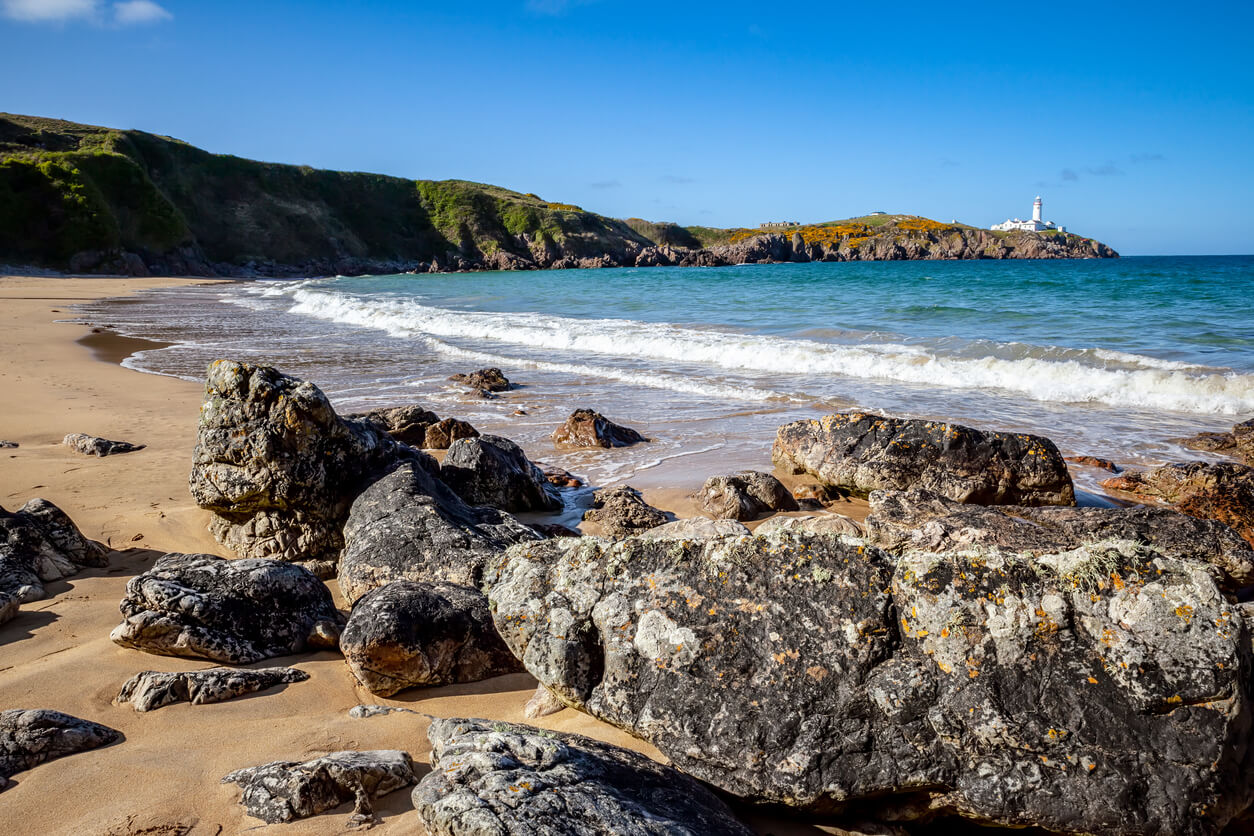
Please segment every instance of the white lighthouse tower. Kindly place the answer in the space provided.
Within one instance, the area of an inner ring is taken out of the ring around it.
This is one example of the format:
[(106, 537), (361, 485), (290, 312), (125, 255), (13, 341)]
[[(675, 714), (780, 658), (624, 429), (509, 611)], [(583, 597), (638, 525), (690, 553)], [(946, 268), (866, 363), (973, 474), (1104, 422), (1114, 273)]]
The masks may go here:
[(1038, 223), (1042, 222), (1042, 198), (1038, 195), (1035, 199), (1033, 205), (1033, 211), (1032, 220)]
[(989, 227), (996, 231), (1006, 231), (1015, 230), (1041, 232), (1041, 231), (1056, 230), (1064, 233), (1066, 228), (1051, 221), (1044, 221), (1042, 215), (1042, 198), (1038, 195), (1034, 200), (1031, 220), (1022, 220), (1017, 217)]

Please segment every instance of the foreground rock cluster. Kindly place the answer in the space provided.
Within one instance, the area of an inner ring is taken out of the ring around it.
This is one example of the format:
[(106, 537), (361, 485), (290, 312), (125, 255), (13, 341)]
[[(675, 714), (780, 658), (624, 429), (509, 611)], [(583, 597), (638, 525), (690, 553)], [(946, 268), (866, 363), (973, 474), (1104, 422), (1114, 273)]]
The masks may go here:
[(108, 550), (100, 544), (85, 537), (63, 511), (52, 503), (42, 499), (32, 499), (16, 512), (9, 512), (0, 507), (0, 624), (16, 616), (21, 604), (45, 598), (45, 583), (74, 575), (83, 568), (106, 566)]

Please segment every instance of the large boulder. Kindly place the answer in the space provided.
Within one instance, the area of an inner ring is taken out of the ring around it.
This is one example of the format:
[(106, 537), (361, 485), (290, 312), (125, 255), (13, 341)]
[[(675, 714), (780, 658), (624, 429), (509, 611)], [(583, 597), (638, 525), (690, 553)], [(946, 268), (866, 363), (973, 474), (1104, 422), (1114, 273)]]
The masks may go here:
[(0, 624), (16, 615), (20, 604), (41, 599), (46, 596), (45, 583), (71, 576), (86, 567), (102, 567), (106, 565), (108, 550), (100, 544), (85, 537), (62, 510), (47, 500), (37, 498), (29, 501), (16, 512), (8, 512), (0, 506)]
[(800, 507), (797, 501), (784, 485), (772, 475), (756, 471), (743, 471), (730, 475), (710, 477), (696, 496), (699, 509), (714, 518), (747, 521), (754, 520), (761, 516), (777, 512), (799, 511)]
[(863, 496), (876, 489), (904, 490), (915, 488), (930, 490), (957, 501), (980, 504), (1075, 505), (1074, 489), (1065, 462), (1051, 440), (1032, 435), (982, 431), (955, 424), (890, 418), (863, 413), (844, 413), (790, 423), (779, 427), (771, 455), (776, 464), (797, 473), (809, 473), (823, 483)]
[(649, 440), (633, 429), (616, 424), (592, 409), (581, 408), (576, 410), (550, 435), (555, 445), (566, 447), (603, 448), (623, 447)]
[(108, 727), (53, 710), (43, 709), (28, 710), (13, 709), (0, 712), (0, 791), (6, 788), (12, 775), (32, 768), (47, 761), (110, 744), (120, 739), (121, 733)]
[(639, 491), (626, 485), (596, 490), (593, 495), (593, 505), (583, 516), (584, 520), (598, 524), (605, 535), (612, 538), (625, 537), (658, 527), (668, 522), (666, 513), (646, 503)]
[(1248, 465), (1254, 466), (1254, 418), (1234, 425), (1231, 431), (1222, 433), (1204, 432), (1190, 438), (1181, 440), (1182, 445), (1191, 449), (1231, 456), (1243, 461)]
[(124, 684), (115, 702), (130, 703), (136, 712), (146, 712), (179, 702), (188, 702), (194, 705), (218, 703), (279, 685), (309, 680), (309, 674), (299, 669), (284, 667), (245, 669), (217, 667), (195, 671), (175, 672), (142, 671)]
[(475, 438), (460, 439), (452, 443), (440, 466), (440, 475), (443, 481), (469, 504), (484, 505), (507, 511), (558, 511), (564, 506), (558, 489), (549, 483), (540, 469), (528, 459), (518, 445), (506, 438), (490, 435), (482, 435)]
[(395, 580), (444, 581), (479, 588), (485, 562), (500, 555), (507, 545), (539, 539), (539, 535), (507, 513), (489, 507), (469, 506), (440, 480), (416, 464), (406, 463), (368, 487), (353, 503), (344, 530), (345, 544), (339, 566), (338, 584), (350, 604), (369, 591)]
[(355, 603), (341, 637), (340, 648), (355, 679), (374, 694), (388, 696), (406, 688), (472, 682), (521, 670), (521, 666), (504, 644), (494, 626), (486, 597), (476, 589), (449, 583), (422, 583), (400, 580), (371, 591)]
[(508, 836), (512, 834), (658, 836), (665, 834), (748, 836), (754, 832), (735, 818), (725, 803), (703, 786), (670, 766), (663, 766), (638, 753), (586, 737), (514, 724), (472, 719), (434, 719), (428, 730), (432, 768), (412, 791), (413, 804), (429, 836)]
[(342, 544), (341, 529), (352, 501), (363, 488), (399, 461), (412, 460), (434, 470), (434, 459), (394, 440), (370, 421), (341, 419), (316, 385), (285, 375), (273, 368), (220, 360), (209, 364), (190, 479), (191, 494), (199, 506), (215, 513), (209, 528), (218, 541), (242, 557), (277, 559), (305, 564), (323, 578), (332, 575)]
[(1254, 798), (1249, 614), (1223, 597), (1207, 565), (1118, 540), (1030, 557), (992, 547), (946, 552), (913, 551), (898, 559), (855, 537), (782, 532), (768, 536), (701, 541), (557, 540), (512, 549), (488, 589), (496, 624), (507, 644), (536, 678), (566, 703), (651, 742), (682, 771), (745, 799), (828, 812), (851, 808), (890, 817), (953, 813), (982, 823), (1070, 832), (1118, 834), (1215, 834)]
[(1171, 464), (1147, 471), (1132, 472), (1105, 480), (1100, 484), (1104, 489), (1132, 494), (1143, 499), (1162, 502), (1189, 516), (1218, 521), (1234, 529), (1250, 543), (1254, 545), (1254, 467), (1233, 463), (1215, 464), (1200, 462)]
[(273, 560), (251, 559), (228, 560), (205, 554), (168, 554), (158, 559), (150, 569), (130, 579), (120, 608), (125, 620), (112, 631), (111, 638), (116, 644), (161, 655), (201, 658), (229, 664), (249, 664), (267, 658), (300, 652), (310, 648), (335, 648), (343, 621), (326, 586), (308, 570), (296, 565)]

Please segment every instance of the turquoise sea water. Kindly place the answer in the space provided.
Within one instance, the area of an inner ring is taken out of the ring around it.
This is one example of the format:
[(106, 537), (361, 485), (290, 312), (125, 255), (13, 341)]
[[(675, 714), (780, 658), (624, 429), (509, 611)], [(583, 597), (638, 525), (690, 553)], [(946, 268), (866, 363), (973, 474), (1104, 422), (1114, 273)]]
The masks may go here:
[[(736, 467), (767, 468), (775, 427), (788, 420), (854, 408), (1046, 434), (1067, 452), (1106, 456), (1131, 465), (1190, 457), (1170, 439), (1254, 416), (1254, 256), (1062, 261), (891, 262), (588, 270), (317, 279), (157, 291), (134, 303), (93, 306), (86, 317), (128, 333), (178, 343), (128, 361), (146, 370), (197, 378), (208, 360), (222, 356), (272, 363), (322, 385), (343, 409), (416, 401), (520, 441), (532, 454), (606, 482), (695, 487), (709, 475)], [(652, 445), (627, 452), (558, 454), (546, 441), (547, 433), (576, 406), (591, 406), (656, 438)], [(525, 386), (495, 401), (470, 400), (444, 377), (484, 365), (496, 365)]]

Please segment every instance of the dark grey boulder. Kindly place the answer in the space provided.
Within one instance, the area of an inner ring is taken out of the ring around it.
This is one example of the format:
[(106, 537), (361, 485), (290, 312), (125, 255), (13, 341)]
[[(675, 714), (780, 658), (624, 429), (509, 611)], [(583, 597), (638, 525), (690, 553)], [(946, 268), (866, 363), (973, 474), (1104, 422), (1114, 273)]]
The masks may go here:
[(352, 604), (368, 591), (397, 580), (444, 581), (478, 588), (485, 562), (499, 556), (507, 545), (539, 539), (539, 535), (507, 513), (491, 508), (469, 506), (442, 482), (421, 467), (406, 463), (368, 487), (354, 502), (344, 528), (345, 545), (339, 565), (338, 583), (346, 599)]
[(117, 698), (117, 703), (130, 703), (136, 712), (146, 712), (179, 702), (188, 702), (194, 705), (218, 703), (283, 684), (309, 680), (309, 674), (299, 669), (284, 667), (245, 669), (220, 667), (186, 672), (142, 671), (124, 684)]
[(755, 471), (742, 471), (731, 475), (710, 477), (696, 496), (699, 509), (714, 518), (747, 521), (776, 512), (799, 511), (800, 507), (790, 492), (773, 475)]
[(0, 624), (17, 615), (20, 604), (41, 599), (46, 596), (45, 583), (72, 576), (85, 567), (106, 567), (108, 551), (104, 546), (85, 537), (62, 510), (50, 502), (39, 498), (28, 501), (18, 512), (8, 512), (0, 506)]
[(752, 830), (737, 820), (727, 805), (702, 785), (672, 768), (657, 763), (640, 754), (576, 734), (561, 733), (515, 724), (472, 719), (435, 719), (427, 732), (432, 745), (432, 769), (412, 791), (413, 802), (427, 833), (433, 836), (509, 836), (515, 834), (649, 836), (668, 834), (751, 836)]
[(223, 778), (222, 783), (235, 783), (242, 787), (241, 802), (249, 815), (271, 824), (287, 822), (316, 815), (350, 801), (354, 802), (354, 811), (348, 822), (349, 828), (377, 823), (372, 800), (415, 783), (412, 758), (406, 752), (394, 750), (340, 751), (306, 762), (278, 761), (234, 771)]
[(448, 583), (422, 583), (400, 580), (371, 591), (356, 602), (341, 637), (340, 647), (350, 670), (359, 683), (376, 695), (387, 696), (407, 688), (473, 682), (523, 669), (496, 632), (486, 598), (479, 590)]
[(594, 410), (581, 408), (574, 411), (551, 435), (554, 444), (561, 447), (604, 448), (626, 447), (649, 440), (635, 430), (615, 423)]
[(863, 496), (876, 489), (903, 490), (914, 488), (930, 490), (956, 501), (980, 504), (1075, 505), (1074, 490), (1067, 467), (1051, 440), (1033, 435), (982, 431), (955, 424), (890, 418), (863, 413), (845, 413), (791, 423), (779, 427), (771, 458), (779, 467), (814, 476), (822, 483)]
[(121, 733), (108, 727), (56, 711), (45, 709), (26, 710), (13, 709), (0, 712), (0, 791), (8, 786), (12, 775), (32, 768), (47, 761), (110, 744), (122, 738)]
[(585, 521), (597, 523), (607, 537), (621, 538), (656, 528), (668, 522), (669, 518), (666, 513), (646, 503), (639, 491), (626, 485), (596, 490), (593, 495), (593, 506), (582, 516)]
[(547, 481), (542, 471), (526, 457), (520, 447), (508, 439), (490, 434), (454, 441), (440, 466), (440, 478), (469, 504), (489, 506), (507, 511), (559, 511), (563, 506), (559, 490)]
[(137, 445), (127, 442), (110, 440), (81, 433), (73, 433), (65, 435), (62, 444), (82, 454), (100, 457), (131, 452), (144, 449), (146, 445)]
[(191, 657), (232, 664), (247, 664), (312, 648), (335, 648), (343, 621), (326, 586), (304, 567), (279, 561), (255, 559), (228, 560), (205, 554), (166, 554), (148, 570), (129, 580), (120, 608), (125, 620), (110, 634), (116, 644), (161, 655)]

